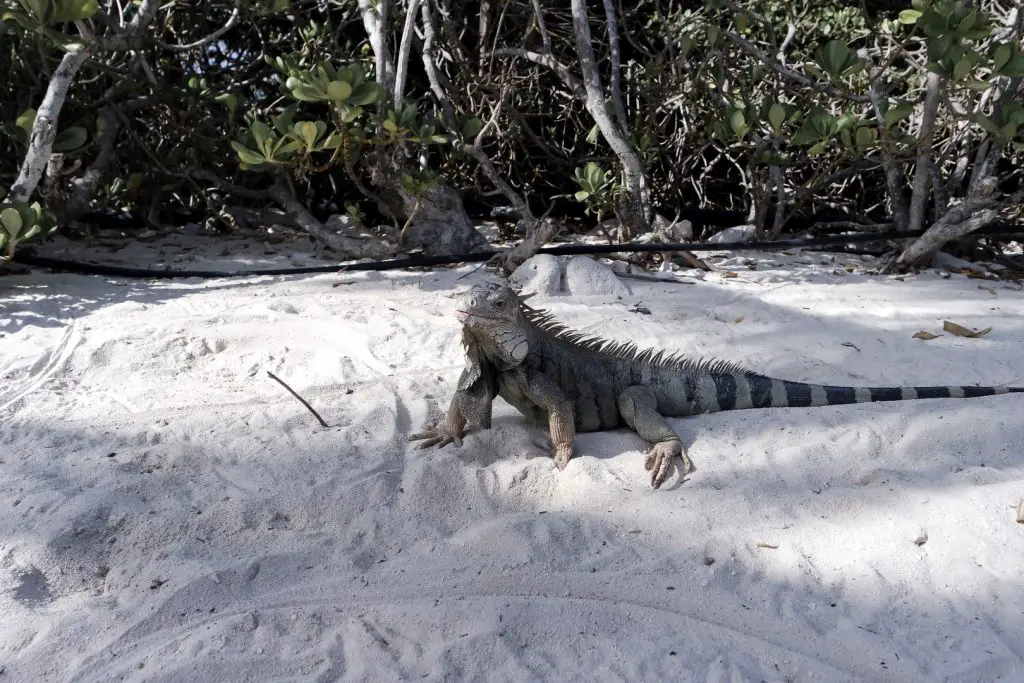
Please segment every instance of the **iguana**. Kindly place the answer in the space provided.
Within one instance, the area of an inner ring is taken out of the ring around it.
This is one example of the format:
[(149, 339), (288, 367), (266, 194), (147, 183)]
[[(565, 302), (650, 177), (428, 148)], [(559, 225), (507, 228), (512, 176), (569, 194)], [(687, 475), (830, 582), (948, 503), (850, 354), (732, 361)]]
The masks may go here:
[(492, 401), (499, 395), (530, 419), (548, 423), (556, 466), (564, 470), (572, 456), (575, 433), (614, 429), (626, 424), (651, 444), (644, 462), (654, 488), (660, 488), (671, 472), (675, 457), (681, 456), (684, 476), (696, 469), (667, 419), (728, 410), (775, 407), (810, 407), (870, 402), (935, 398), (969, 398), (1024, 391), (1024, 387), (935, 386), (929, 387), (863, 387), (818, 385), (771, 378), (721, 360), (697, 360), (570, 330), (545, 311), (526, 306), (524, 297), (502, 282), (489, 282), (471, 287), (458, 310), (466, 353), (466, 365), (442, 423), (428, 425), (408, 439), (425, 441), (418, 447), (460, 445), (467, 424), (490, 428)]

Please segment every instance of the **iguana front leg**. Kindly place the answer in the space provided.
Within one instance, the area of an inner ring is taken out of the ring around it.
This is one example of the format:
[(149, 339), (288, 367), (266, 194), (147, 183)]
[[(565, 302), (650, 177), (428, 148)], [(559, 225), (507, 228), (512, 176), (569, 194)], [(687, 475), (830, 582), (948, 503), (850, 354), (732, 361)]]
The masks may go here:
[(686, 452), (679, 437), (669, 425), (667, 421), (657, 410), (657, 400), (651, 388), (640, 385), (634, 385), (624, 390), (616, 399), (620, 413), (627, 424), (642, 438), (652, 444), (646, 455), (645, 468), (651, 472), (651, 486), (656, 489), (660, 487), (670, 474), (675, 456), (680, 456), (683, 461), (683, 477), (696, 469)]
[(564, 470), (573, 454), (573, 445), (575, 434), (575, 426), (573, 405), (553, 380), (539, 372), (520, 367), (514, 370), (506, 371), (503, 376), (505, 381), (512, 383), (518, 391), (530, 401), (545, 410), (548, 416), (549, 430), (553, 446), (552, 456), (559, 470)]
[(441, 423), (424, 425), (420, 432), (410, 435), (409, 440), (426, 440), (416, 447), (423, 449), (435, 446), (441, 448), (453, 442), (459, 448), (462, 444), (462, 437), (468, 424), (474, 424), (486, 429), (490, 428), (493, 399), (497, 394), (497, 381), (490, 368), (484, 367), (482, 373), (471, 373), (478, 376), (471, 382), (470, 370), (464, 370), (459, 382), (459, 388), (452, 397), (447, 412)]

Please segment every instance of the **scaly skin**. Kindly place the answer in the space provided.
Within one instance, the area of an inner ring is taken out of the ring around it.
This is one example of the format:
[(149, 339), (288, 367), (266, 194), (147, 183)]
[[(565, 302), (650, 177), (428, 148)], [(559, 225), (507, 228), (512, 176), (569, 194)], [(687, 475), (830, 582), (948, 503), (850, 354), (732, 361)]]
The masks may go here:
[(682, 476), (696, 470), (678, 435), (665, 419), (726, 410), (774, 407), (805, 407), (926, 398), (967, 398), (1024, 391), (1024, 388), (947, 386), (871, 388), (809, 384), (771, 378), (725, 362), (692, 360), (580, 334), (564, 327), (546, 313), (526, 306), (522, 297), (504, 283), (476, 284), (465, 296), (458, 311), (468, 360), (442, 424), (427, 426), (409, 440), (423, 440), (420, 448), (460, 443), (470, 423), (489, 429), (493, 399), (499, 395), (531, 420), (547, 424), (553, 445), (552, 456), (558, 468), (564, 470), (572, 456), (575, 433), (614, 429), (627, 425), (651, 445), (644, 458), (653, 488), (659, 488), (671, 475), (677, 456), (683, 461)]

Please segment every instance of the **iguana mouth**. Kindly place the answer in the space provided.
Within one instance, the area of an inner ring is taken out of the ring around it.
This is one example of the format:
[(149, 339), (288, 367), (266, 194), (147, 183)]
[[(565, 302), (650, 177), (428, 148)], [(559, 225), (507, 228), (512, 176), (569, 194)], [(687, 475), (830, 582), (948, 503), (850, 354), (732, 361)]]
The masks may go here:
[(491, 320), (499, 320), (500, 318), (494, 316), (490, 316), (478, 313), (471, 312), (460, 309), (457, 309), (456, 312), (462, 315)]

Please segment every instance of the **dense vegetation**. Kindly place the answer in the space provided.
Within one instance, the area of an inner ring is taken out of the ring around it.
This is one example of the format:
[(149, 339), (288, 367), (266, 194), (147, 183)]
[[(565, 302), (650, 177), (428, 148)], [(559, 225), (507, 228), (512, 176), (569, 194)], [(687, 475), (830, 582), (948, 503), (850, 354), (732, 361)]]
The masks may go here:
[(1021, 211), (1024, 146), (1024, 11), (1012, 0), (841, 1), (837, 0), (658, 0), (551, 3), (530, 0), (0, 0), (0, 48), (7, 76), (0, 88), (0, 248), (9, 256), (18, 242), (40, 238), (97, 209), (135, 210), (158, 226), (189, 210), (232, 226), (240, 220), (265, 220), (267, 206), (346, 257), (381, 256), (414, 247), (482, 246), (470, 218), (507, 205), (528, 237), (504, 265), (516, 264), (574, 214), (592, 221), (617, 217), (615, 240), (651, 233), (656, 213), (672, 218), (688, 207), (741, 211), (766, 239), (785, 234), (791, 217), (829, 208), (860, 226), (929, 230), (902, 250), (895, 267), (920, 265), (946, 242)]

